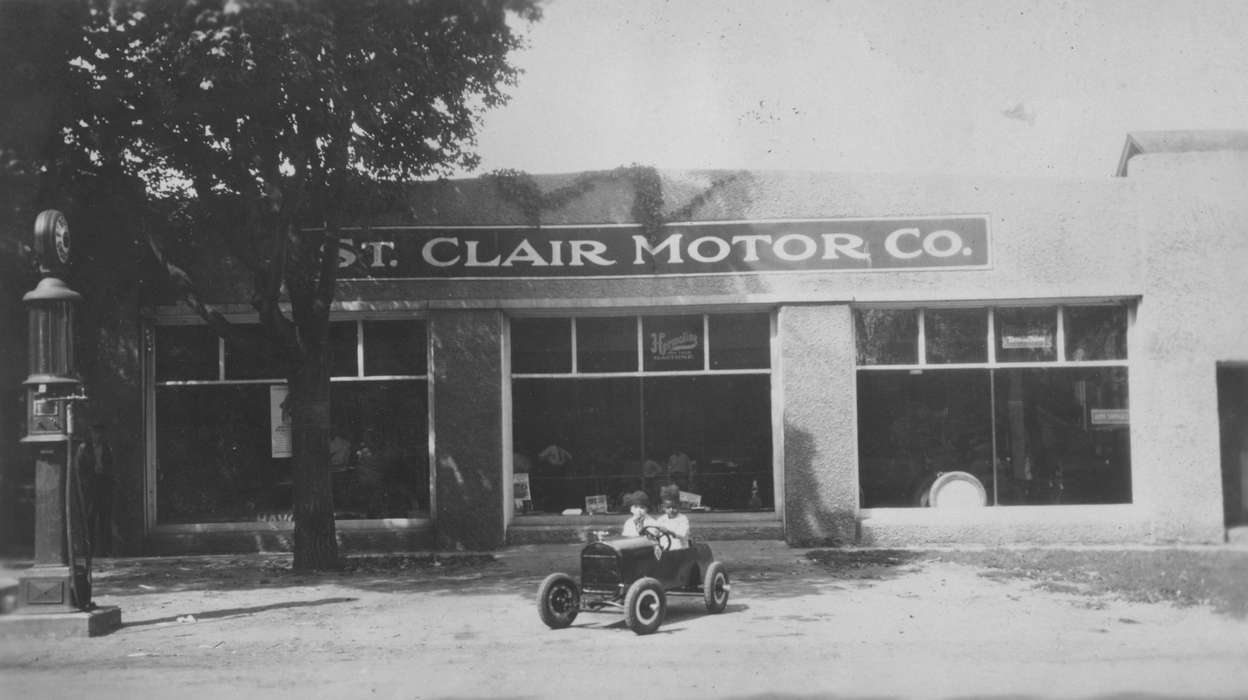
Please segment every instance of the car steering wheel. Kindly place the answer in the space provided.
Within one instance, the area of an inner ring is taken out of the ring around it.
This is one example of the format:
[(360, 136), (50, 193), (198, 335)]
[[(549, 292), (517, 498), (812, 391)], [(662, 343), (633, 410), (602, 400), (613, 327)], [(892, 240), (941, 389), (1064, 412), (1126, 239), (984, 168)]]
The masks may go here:
[(644, 525), (638, 533), (655, 541), (662, 551), (666, 552), (670, 550), (673, 543), (673, 539), (672, 535), (653, 525)]

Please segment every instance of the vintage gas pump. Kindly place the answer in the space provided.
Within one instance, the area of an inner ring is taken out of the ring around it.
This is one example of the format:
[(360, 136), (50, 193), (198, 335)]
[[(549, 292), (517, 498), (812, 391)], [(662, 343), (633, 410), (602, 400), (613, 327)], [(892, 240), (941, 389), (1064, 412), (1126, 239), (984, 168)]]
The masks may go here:
[(74, 415), (76, 404), (86, 399), (74, 362), (75, 310), (83, 298), (62, 280), (70, 254), (70, 234), (66, 219), (59, 211), (47, 210), (38, 215), (35, 226), (35, 249), (42, 277), (36, 288), (22, 297), (28, 308), (29, 375), (24, 383), (27, 391), (27, 434), (21, 441), (35, 447), (35, 520), (34, 565), (20, 577), (16, 616), (24, 616), (33, 621), (51, 624), (53, 613), (88, 613), (83, 621), (64, 614), (70, 628), (85, 620), (85, 632), (92, 635), (106, 633), (120, 624), (120, 612), (115, 608), (97, 609), (91, 601), (90, 568), (86, 519), (82, 517), (84, 496), (73, 460)]

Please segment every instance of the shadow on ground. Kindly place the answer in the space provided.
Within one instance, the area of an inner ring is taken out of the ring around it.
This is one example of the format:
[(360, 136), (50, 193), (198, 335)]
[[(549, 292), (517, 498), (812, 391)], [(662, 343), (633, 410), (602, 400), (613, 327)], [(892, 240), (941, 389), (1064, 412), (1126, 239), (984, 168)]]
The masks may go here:
[(123, 628), (131, 628), (182, 621), (186, 617), (193, 617), (195, 621), (243, 616), (250, 615), (270, 610), (309, 607), (342, 603), (353, 602), (358, 599), (350, 597), (334, 597), (308, 601), (297, 601), (239, 608), (212, 610), (196, 613), (192, 616), (184, 616), (176, 615), (150, 619), (127, 622), (123, 624)]
[[(543, 577), (558, 570), (579, 576), (579, 547), (571, 547), (565, 556), (526, 557), (524, 553), (486, 554), (442, 554), (348, 557), (342, 570), (310, 573), (293, 571), (289, 554), (235, 555), (121, 559), (96, 561), (93, 572), (95, 597), (112, 599), (157, 593), (254, 590), (330, 585), (356, 590), (461, 595), (484, 594), (511, 594), (531, 599)], [(800, 596), (853, 587), (865, 587), (921, 569), (923, 552), (865, 551), (814, 553), (805, 558), (796, 552), (775, 562), (725, 561), (731, 580), (738, 589), (774, 597)]]

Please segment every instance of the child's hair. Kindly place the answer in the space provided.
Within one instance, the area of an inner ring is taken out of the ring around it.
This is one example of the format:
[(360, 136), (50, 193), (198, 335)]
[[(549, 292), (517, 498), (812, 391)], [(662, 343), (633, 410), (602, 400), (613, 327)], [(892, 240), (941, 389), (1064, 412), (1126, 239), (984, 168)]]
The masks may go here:
[(663, 486), (660, 492), (660, 500), (665, 504), (669, 502), (679, 505), (680, 499), (680, 489), (678, 485), (674, 484), (669, 484), (664, 486)]
[(643, 491), (639, 490), (631, 493), (624, 497), (625, 506), (639, 506), (647, 508), (649, 507), (649, 496)]

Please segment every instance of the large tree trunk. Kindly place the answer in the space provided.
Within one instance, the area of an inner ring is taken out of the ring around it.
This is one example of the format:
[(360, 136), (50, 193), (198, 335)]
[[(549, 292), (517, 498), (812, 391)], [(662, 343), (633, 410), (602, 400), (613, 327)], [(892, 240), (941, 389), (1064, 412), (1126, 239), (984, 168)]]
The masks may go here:
[(289, 380), (289, 399), (292, 424), (292, 441), (294, 468), (294, 554), (293, 567), (298, 570), (321, 570), (337, 568), (340, 564), (337, 544), (329, 460), (330, 418), (330, 392), (329, 363), (325, 343), (309, 343), (301, 356), (299, 365)]

